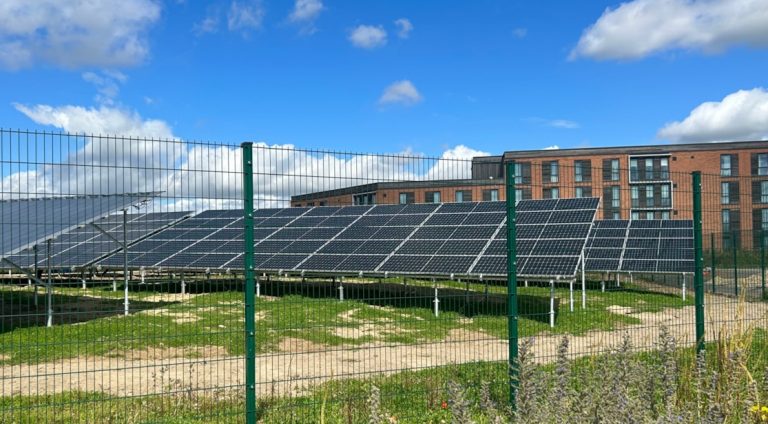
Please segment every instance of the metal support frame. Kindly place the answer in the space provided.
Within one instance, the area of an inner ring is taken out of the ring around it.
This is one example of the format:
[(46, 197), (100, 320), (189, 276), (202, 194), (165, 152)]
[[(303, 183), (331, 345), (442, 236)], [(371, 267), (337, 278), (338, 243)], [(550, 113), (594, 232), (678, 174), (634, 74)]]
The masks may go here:
[(735, 230), (732, 234), (731, 242), (731, 246), (733, 254), (733, 274), (734, 290), (734, 294), (737, 298), (739, 295), (738, 270), (738, 264), (736, 242), (736, 234)]
[(52, 244), (52, 240), (48, 239), (46, 242), (47, 257), (46, 262), (47, 273), (46, 284), (46, 297), (47, 319), (46, 327), (52, 327), (53, 325), (52, 288), (52, 273), (51, 268)]
[(702, 235), (702, 211), (701, 188), (701, 174), (698, 170), (692, 173), (693, 197), (694, 251), (695, 267), (694, 279), (695, 301), (696, 333), (696, 346), (698, 352), (704, 351), (705, 345), (704, 306), (703, 260)]
[(760, 232), (760, 247), (761, 279), (761, 297), (764, 301), (766, 298), (766, 280), (765, 257), (765, 233), (762, 229)]
[(550, 300), (549, 321), (550, 327), (554, 329), (555, 323), (555, 283), (554, 279), (549, 281), (550, 287)]
[(254, 211), (253, 166), (253, 143), (246, 142), (241, 145), (243, 177), (244, 235), (244, 263), (245, 285), (244, 295), (245, 309), (245, 338), (246, 344), (245, 367), (246, 380), (245, 385), (246, 424), (256, 424), (257, 420), (256, 399), (256, 349), (255, 326), (255, 295), (254, 242), (254, 223), (253, 219)]

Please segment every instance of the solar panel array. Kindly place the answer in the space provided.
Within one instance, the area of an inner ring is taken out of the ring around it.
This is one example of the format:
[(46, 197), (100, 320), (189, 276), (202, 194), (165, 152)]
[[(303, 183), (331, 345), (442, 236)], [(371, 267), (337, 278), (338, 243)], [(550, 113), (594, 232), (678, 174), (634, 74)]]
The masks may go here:
[(0, 201), (0, 257), (6, 257), (68, 231), (81, 225), (114, 212), (142, 202), (152, 197), (152, 193), (133, 194), (74, 196)]
[[(121, 244), (101, 232), (91, 224), (80, 226), (62, 234), (51, 241), (51, 267), (60, 269), (86, 266), (104, 257), (122, 250)], [(126, 238), (129, 245), (144, 238), (153, 233), (170, 226), (189, 215), (189, 212), (165, 212), (161, 213), (131, 214), (126, 215)], [(114, 214), (92, 222), (100, 228), (119, 241), (123, 242), (123, 214)], [(32, 267), (35, 262), (35, 255), (33, 249), (26, 249), (7, 258), (22, 267)], [(47, 247), (45, 243), (38, 246), (37, 264), (41, 266), (47, 265)]]
[[(226, 264), (240, 257), (243, 250), (243, 210), (208, 210), (184, 220), (131, 246), (128, 252), (128, 266), (132, 268), (149, 267), (182, 268), (224, 268)], [(118, 267), (123, 265), (123, 255), (115, 255), (97, 263), (106, 267)], [(242, 263), (236, 262), (237, 267), (242, 268)]]
[(694, 272), (693, 225), (692, 220), (637, 220), (633, 221), (617, 220), (596, 221), (595, 230), (590, 238), (586, 254), (587, 258), (585, 265), (587, 271), (607, 272), (614, 271), (662, 273)]
[(517, 243), (517, 272), (519, 276), (528, 277), (553, 276), (572, 277), (576, 274), (599, 203), (599, 198), (577, 198), (575, 199), (553, 199), (520, 201), (517, 206), (517, 223), (516, 227)]

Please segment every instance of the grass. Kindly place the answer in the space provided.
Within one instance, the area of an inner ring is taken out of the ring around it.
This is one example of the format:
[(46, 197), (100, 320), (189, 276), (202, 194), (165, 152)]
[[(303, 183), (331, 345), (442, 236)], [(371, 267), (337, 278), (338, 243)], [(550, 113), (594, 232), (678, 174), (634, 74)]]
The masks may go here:
[[(83, 289), (70, 287), (55, 288), (54, 305), (68, 312), (56, 316), (54, 328), (45, 328), (41, 321), (45, 317), (44, 296), (39, 307), (33, 307), (32, 296), (26, 289), (0, 287), (0, 298), (6, 306), (27, 307), (26, 314), (10, 314), (7, 308), (2, 314), (13, 321), (13, 326), (4, 321), (0, 341), (0, 364), (37, 363), (81, 356), (120, 356), (128, 350), (140, 350), (149, 347), (165, 347), (222, 346), (231, 356), (244, 354), (244, 326), (242, 293), (237, 291), (199, 294), (182, 298), (173, 297), (163, 301), (148, 301), (157, 293), (133, 291), (129, 294), (134, 312), (127, 317), (122, 315), (122, 291), (113, 292), (110, 286)], [(470, 284), (470, 291), (475, 303), (465, 307), (465, 283), (440, 280), (442, 309), (439, 318), (432, 315), (431, 295), (394, 303), (373, 296), (369, 302), (293, 295), (259, 298), (256, 305), (257, 317), (256, 335), (258, 353), (278, 351), (281, 340), (292, 337), (328, 346), (355, 346), (373, 342), (386, 343), (414, 343), (444, 339), (453, 330), (480, 331), (492, 337), (507, 338), (506, 300), (504, 287), (489, 286), (490, 301), (484, 303), (483, 284)], [(692, 305), (692, 297), (684, 302), (679, 296), (630, 290), (601, 292), (592, 290), (588, 293), (588, 310), (581, 310), (579, 292), (574, 313), (567, 310), (568, 289), (558, 288), (555, 296), (560, 300), (555, 329), (548, 326), (549, 288), (521, 287), (519, 291), (521, 305), (520, 334), (525, 337), (540, 334), (582, 334), (591, 330), (610, 330), (641, 323), (639, 319), (631, 315), (613, 313), (606, 309), (610, 306), (628, 307), (639, 312), (652, 312)], [(408, 285), (415, 287), (431, 286), (431, 282), (412, 281)]]

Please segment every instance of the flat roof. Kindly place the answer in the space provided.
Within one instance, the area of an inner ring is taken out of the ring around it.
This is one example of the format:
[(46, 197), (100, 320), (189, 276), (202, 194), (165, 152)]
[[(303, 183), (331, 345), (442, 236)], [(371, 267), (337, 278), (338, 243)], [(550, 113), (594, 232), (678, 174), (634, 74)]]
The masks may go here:
[(441, 188), (463, 186), (479, 186), (500, 185), (504, 183), (503, 179), (452, 179), (448, 180), (410, 181), (379, 182), (310, 193), (292, 196), (290, 201), (302, 201), (346, 195), (360, 194), (374, 192), (389, 189), (402, 189)]
[(520, 158), (530, 158), (564, 156), (614, 155), (653, 154), (661, 154), (679, 152), (686, 152), (720, 150), (759, 149), (768, 149), (768, 141), (734, 141), (732, 142), (720, 142), (665, 144), (641, 146), (619, 146), (584, 148), (578, 148), (543, 150), (526, 150), (506, 151), (503, 156), (504, 162)]

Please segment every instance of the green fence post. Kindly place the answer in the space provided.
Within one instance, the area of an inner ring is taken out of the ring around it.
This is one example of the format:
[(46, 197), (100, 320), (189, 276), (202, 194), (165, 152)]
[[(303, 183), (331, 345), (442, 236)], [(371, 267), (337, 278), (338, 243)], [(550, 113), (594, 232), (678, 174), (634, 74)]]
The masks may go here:
[(712, 284), (711, 282), (712, 289), (712, 293), (715, 294), (716, 292), (716, 265), (715, 244), (715, 240), (714, 233), (710, 233), (711, 260), (711, 276)]
[(761, 297), (763, 301), (766, 297), (766, 282), (765, 259), (765, 237), (764, 230), (760, 230), (760, 251), (761, 259), (760, 257), (761, 271)]
[(739, 294), (738, 275), (737, 256), (736, 237), (737, 233), (734, 231), (731, 237), (731, 246), (733, 253), (733, 271), (734, 287), (735, 295), (737, 298)]
[(508, 336), (510, 392), (509, 402), (512, 408), (516, 408), (516, 395), (518, 387), (518, 323), (519, 319), (518, 314), (516, 255), (516, 197), (514, 167), (514, 162), (509, 162), (506, 167), (506, 195), (507, 225), (507, 280), (508, 300), (507, 304), (508, 314)]
[(256, 352), (255, 329), (255, 281), (254, 258), (254, 236), (253, 217), (254, 209), (253, 176), (253, 158), (252, 143), (245, 142), (241, 146), (242, 154), (243, 182), (244, 232), (244, 239), (245, 313), (245, 331), (246, 351), (245, 360), (246, 424), (256, 424), (257, 420), (256, 399)]
[(704, 350), (705, 335), (704, 312), (703, 254), (702, 241), (702, 212), (701, 189), (701, 174), (698, 170), (692, 173), (693, 183), (693, 209), (694, 231), (695, 267), (694, 281), (695, 299), (696, 338), (697, 350), (700, 352)]

